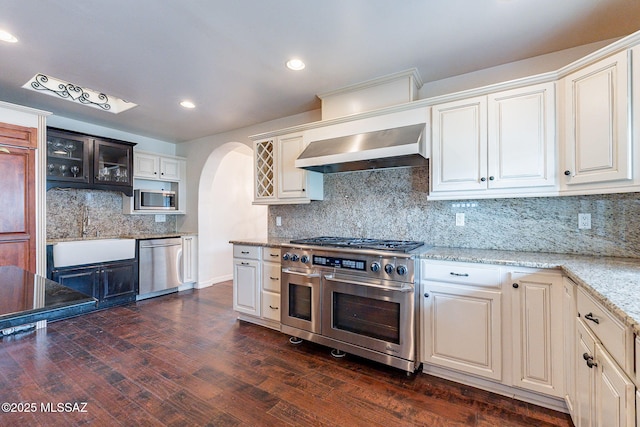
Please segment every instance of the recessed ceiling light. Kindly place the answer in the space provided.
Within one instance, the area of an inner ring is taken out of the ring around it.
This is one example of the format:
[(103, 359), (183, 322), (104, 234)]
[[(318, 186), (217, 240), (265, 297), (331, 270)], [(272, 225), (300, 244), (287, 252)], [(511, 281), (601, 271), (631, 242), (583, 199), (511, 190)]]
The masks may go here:
[(305, 68), (305, 64), (302, 60), (295, 58), (293, 58), (286, 62), (286, 66), (291, 70), (297, 71), (301, 70)]
[(189, 109), (193, 109), (195, 108), (195, 104), (192, 102), (187, 100), (183, 100), (185, 101), (180, 102), (180, 105), (185, 108)]
[(12, 43), (16, 43), (18, 40), (15, 36), (8, 32), (3, 30), (0, 30), (0, 41), (2, 41)]

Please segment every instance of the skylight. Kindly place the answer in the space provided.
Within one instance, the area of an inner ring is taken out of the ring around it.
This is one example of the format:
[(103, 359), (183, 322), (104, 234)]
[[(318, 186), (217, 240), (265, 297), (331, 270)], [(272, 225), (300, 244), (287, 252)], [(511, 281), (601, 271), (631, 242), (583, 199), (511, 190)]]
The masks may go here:
[(137, 104), (87, 88), (49, 76), (39, 73), (22, 86), (23, 88), (35, 91), (44, 94), (57, 97), (91, 107), (117, 114), (137, 106)]

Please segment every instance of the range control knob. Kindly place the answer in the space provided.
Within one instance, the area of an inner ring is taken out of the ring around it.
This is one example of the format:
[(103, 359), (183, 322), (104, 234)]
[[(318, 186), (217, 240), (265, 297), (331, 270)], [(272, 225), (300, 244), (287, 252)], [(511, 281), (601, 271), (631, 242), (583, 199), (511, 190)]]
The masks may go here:
[(291, 261), (295, 261), (294, 262), (299, 260), (299, 256), (297, 254), (293, 254), (291, 257)]
[(373, 262), (370, 267), (370, 270), (373, 272), (379, 272), (381, 267), (379, 263), (377, 262)]
[(396, 270), (398, 274), (402, 276), (406, 275), (408, 271), (406, 266), (404, 265), (399, 265)]
[(302, 255), (300, 259), (301, 262), (306, 264), (307, 263), (309, 262), (309, 257), (306, 255)]
[(386, 264), (384, 268), (385, 272), (390, 275), (391, 274), (395, 271), (395, 266), (392, 264)]
[(286, 253), (282, 255), (282, 259), (286, 261), (290, 259), (291, 255), (290, 253)]

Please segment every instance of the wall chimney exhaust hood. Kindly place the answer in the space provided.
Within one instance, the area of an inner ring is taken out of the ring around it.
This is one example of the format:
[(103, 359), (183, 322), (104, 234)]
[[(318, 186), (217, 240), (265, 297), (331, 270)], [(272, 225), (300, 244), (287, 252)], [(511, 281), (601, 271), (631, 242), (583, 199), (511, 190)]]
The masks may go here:
[(295, 167), (317, 172), (328, 173), (412, 166), (422, 166), (427, 164), (428, 158), (425, 135), (426, 131), (426, 123), (421, 123), (387, 129), (311, 141), (295, 161)]

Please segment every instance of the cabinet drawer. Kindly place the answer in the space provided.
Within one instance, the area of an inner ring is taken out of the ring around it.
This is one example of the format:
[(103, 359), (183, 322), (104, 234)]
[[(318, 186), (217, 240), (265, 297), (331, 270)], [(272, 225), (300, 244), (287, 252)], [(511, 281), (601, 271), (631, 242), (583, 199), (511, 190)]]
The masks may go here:
[(422, 260), (421, 269), (421, 278), (435, 281), (486, 287), (497, 288), (501, 288), (500, 268), (497, 266), (467, 263), (449, 262), (435, 262), (427, 260)]
[(577, 303), (578, 315), (583, 319), (584, 323), (596, 336), (602, 343), (606, 349), (620, 365), (621, 367), (625, 368), (630, 365), (630, 360), (627, 360), (626, 342), (628, 329), (606, 309), (583, 290), (579, 288), (577, 294)]
[(263, 291), (262, 296), (262, 314), (264, 318), (280, 322), (280, 295), (270, 292)]
[(264, 290), (275, 293), (279, 294), (280, 292), (281, 265), (279, 264), (268, 262), (263, 262), (262, 281), (262, 285)]
[(280, 248), (267, 247), (263, 247), (262, 250), (262, 260), (264, 261), (275, 262), (279, 262), (280, 260)]
[(256, 260), (260, 259), (260, 253), (261, 247), (255, 246), (234, 245), (233, 250), (233, 254), (234, 258), (241, 258), (256, 259)]

